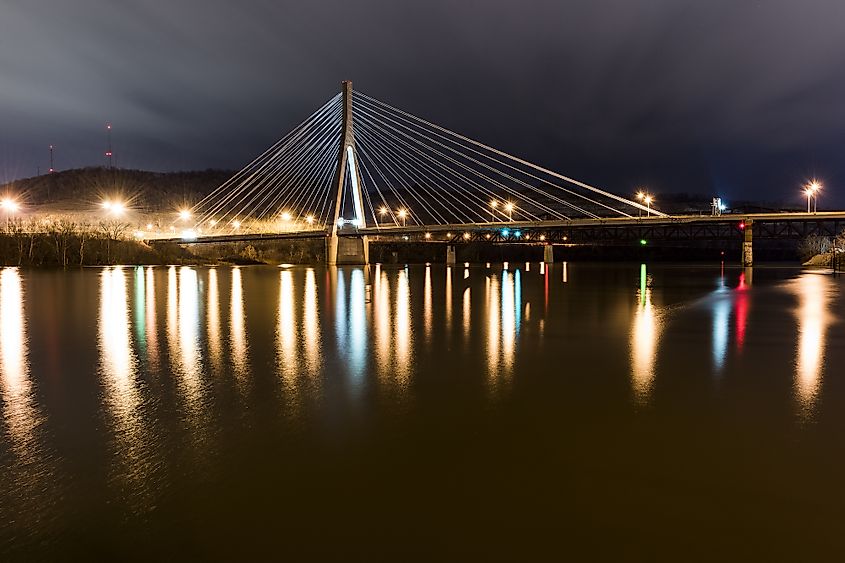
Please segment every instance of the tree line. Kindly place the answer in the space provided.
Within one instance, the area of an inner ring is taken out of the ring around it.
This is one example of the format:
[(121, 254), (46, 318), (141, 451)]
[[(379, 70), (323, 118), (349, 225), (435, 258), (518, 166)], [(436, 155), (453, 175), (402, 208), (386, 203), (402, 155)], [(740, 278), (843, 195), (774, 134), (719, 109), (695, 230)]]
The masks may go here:
[(177, 245), (168, 245), (154, 249), (140, 241), (131, 239), (131, 224), (117, 220), (100, 221), (96, 223), (84, 223), (65, 218), (46, 220), (8, 218), (3, 224), (0, 233), (0, 262), (5, 266), (54, 266), (59, 267), (96, 265), (181, 263), (190, 257)]

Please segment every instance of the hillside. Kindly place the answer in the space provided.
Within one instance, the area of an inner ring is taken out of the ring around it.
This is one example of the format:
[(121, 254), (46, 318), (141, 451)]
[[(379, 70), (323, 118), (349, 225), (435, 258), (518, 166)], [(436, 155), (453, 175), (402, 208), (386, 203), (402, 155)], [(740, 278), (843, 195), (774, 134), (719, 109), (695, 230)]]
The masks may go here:
[(67, 170), (19, 180), (0, 186), (0, 193), (13, 197), (26, 206), (37, 207), (43, 210), (73, 210), (90, 207), (106, 199), (117, 199), (131, 204), (132, 208), (153, 211), (163, 211), (193, 204), (231, 177), (234, 171), (212, 170), (162, 173), (137, 170), (115, 169), (97, 167)]

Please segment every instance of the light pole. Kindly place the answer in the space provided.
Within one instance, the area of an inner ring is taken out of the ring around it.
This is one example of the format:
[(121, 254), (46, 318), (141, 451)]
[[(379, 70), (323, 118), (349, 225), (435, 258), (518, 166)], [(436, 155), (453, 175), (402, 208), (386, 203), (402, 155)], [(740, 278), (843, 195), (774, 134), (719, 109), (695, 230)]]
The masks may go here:
[(493, 199), (490, 203), (491, 211), (491, 222), (495, 222), (495, 214), (496, 210), (498, 207), (498, 201), (494, 200)]
[[(818, 180), (814, 180), (809, 184), (810, 193), (813, 197), (813, 214), (818, 210), (819, 200), (819, 195), (818, 195), (822, 188), (821, 184)], [(809, 206), (807, 209), (807, 213), (811, 212), (810, 211)]]
[(379, 214), (382, 222), (384, 222), (384, 218), (385, 216), (388, 212), (388, 210), (386, 206), (381, 206), (379, 210)]
[(405, 227), (406, 225), (406, 221), (407, 211), (404, 209), (400, 209), (397, 214), (398, 216), (402, 221), (402, 226)]
[(645, 195), (644, 200), (646, 204), (647, 208), (647, 217), (651, 216), (650, 215), (650, 206), (651, 204), (654, 200), (653, 196), (649, 195)]
[(813, 180), (806, 186), (805, 193), (808, 199), (808, 207), (807, 212), (810, 213), (811, 211), (810, 202), (813, 198), (813, 212), (815, 213), (817, 210), (817, 194), (821, 189), (821, 184), (817, 180)]
[[(644, 192), (644, 191), (641, 190), (637, 192), (636, 197), (637, 200), (642, 201), (644, 200), (646, 196)], [(638, 208), (638, 217), (641, 217), (641, 209)]]
[(505, 209), (508, 214), (508, 221), (512, 223), (512, 215), (514, 207), (514, 205), (512, 202), (508, 202), (505, 206)]

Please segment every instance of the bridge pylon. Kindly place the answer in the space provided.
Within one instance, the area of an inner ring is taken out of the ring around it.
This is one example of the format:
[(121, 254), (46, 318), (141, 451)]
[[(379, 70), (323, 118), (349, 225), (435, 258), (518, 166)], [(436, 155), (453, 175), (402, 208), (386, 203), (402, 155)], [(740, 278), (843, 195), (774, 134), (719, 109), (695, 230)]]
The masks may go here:
[[(351, 223), (354, 229), (367, 228), (363, 205), (362, 179), (356, 151), (353, 124), (353, 93), (351, 81), (342, 81), (342, 117), (341, 140), (334, 180), (336, 195), (333, 219), (327, 243), (327, 261), (328, 265), (343, 264), (368, 264), (368, 241), (366, 236), (349, 236), (339, 237), (338, 230)], [(354, 216), (350, 221), (340, 216), (346, 193), (345, 188), (347, 176), (349, 176)]]

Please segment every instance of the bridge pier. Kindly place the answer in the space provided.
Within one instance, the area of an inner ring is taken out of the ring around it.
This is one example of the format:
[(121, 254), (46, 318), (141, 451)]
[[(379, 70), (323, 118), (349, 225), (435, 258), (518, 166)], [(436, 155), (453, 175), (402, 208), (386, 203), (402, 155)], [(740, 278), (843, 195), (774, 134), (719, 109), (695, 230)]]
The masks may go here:
[(446, 265), (456, 265), (456, 251), (454, 245), (446, 245)]
[(543, 261), (547, 264), (554, 264), (554, 256), (553, 245), (548, 244), (544, 246), (544, 257)]
[(326, 261), (328, 265), (365, 265), (369, 264), (369, 242), (367, 236), (357, 237), (339, 237), (335, 234), (326, 239)]
[(753, 221), (749, 220), (745, 222), (743, 239), (741, 252), (742, 256), (742, 265), (745, 267), (749, 267), (753, 266)]

